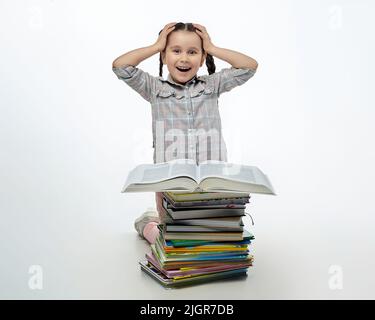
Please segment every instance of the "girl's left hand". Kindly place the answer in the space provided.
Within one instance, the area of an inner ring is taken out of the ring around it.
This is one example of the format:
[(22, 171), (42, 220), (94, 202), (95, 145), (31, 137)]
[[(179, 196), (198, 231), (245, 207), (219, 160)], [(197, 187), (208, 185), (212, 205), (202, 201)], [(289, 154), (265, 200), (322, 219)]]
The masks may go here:
[(199, 24), (193, 23), (193, 25), (196, 29), (196, 33), (202, 38), (203, 42), (203, 49), (208, 53), (210, 53), (210, 49), (214, 46), (211, 41), (210, 37), (205, 27)]

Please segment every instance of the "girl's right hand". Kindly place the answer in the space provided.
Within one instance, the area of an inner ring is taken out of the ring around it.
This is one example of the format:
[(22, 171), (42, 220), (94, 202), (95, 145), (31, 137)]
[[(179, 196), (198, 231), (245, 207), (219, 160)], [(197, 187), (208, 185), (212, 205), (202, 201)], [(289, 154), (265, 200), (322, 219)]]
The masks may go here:
[(160, 52), (164, 50), (166, 46), (167, 38), (168, 34), (173, 31), (177, 22), (173, 22), (166, 25), (165, 26), (160, 33), (155, 45), (158, 49), (159, 53)]

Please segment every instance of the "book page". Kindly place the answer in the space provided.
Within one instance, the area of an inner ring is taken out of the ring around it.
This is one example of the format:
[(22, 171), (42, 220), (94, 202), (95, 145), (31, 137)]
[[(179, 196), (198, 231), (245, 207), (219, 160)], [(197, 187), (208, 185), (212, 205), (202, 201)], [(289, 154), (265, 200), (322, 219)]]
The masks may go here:
[(249, 184), (253, 184), (267, 186), (270, 190), (274, 190), (273, 189), (268, 179), (257, 167), (253, 166), (242, 165), (229, 163), (221, 161), (210, 160), (200, 163), (200, 179), (198, 183), (207, 178), (212, 177), (220, 178), (232, 181), (236, 181), (245, 183)]
[(127, 178), (126, 185), (134, 184), (153, 183), (171, 179), (172, 178), (180, 176), (186, 176), (196, 180), (196, 165), (194, 160), (184, 159), (178, 159), (171, 161), (162, 163), (150, 164), (144, 164), (138, 166), (130, 172)]
[(200, 174), (199, 178), (200, 178), (199, 182), (208, 177), (218, 177), (230, 180), (242, 181), (245, 182), (256, 183), (256, 177), (254, 173), (256, 167), (234, 164), (221, 161), (210, 160), (200, 163)]
[(134, 183), (130, 185), (125, 185), (122, 190), (122, 192), (162, 192), (166, 191), (178, 193), (184, 193), (193, 192), (196, 188), (197, 185), (195, 181), (188, 177), (181, 177), (174, 179), (170, 179), (159, 182), (151, 183)]
[(168, 177), (171, 178), (179, 176), (186, 176), (191, 178), (197, 181), (197, 174), (196, 163), (194, 160), (190, 159), (175, 159), (177, 160), (170, 161), (170, 166), (168, 174)]

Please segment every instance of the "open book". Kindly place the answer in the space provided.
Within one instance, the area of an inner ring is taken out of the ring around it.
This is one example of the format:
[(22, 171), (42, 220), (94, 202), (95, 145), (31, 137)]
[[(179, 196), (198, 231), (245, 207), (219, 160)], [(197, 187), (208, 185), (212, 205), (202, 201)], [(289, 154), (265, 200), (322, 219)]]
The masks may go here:
[(267, 176), (260, 170), (256, 167), (252, 166), (234, 164), (215, 160), (209, 160), (197, 165), (195, 161), (190, 159), (177, 159), (168, 162), (153, 164), (143, 164), (136, 167), (129, 173), (125, 184), (121, 192), (179, 192), (183, 193), (190, 192), (229, 192), (275, 194), (274, 190)]

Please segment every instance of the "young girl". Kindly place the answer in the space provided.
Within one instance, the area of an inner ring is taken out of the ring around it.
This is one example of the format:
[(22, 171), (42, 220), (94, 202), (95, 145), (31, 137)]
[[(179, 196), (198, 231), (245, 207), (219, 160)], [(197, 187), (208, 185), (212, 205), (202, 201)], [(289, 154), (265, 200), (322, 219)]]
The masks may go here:
[[(254, 75), (258, 65), (254, 59), (241, 53), (227, 49), (216, 47), (212, 42), (204, 26), (193, 23), (177, 23), (173, 22), (166, 25), (159, 33), (158, 39), (153, 45), (133, 50), (120, 56), (113, 61), (112, 70), (116, 75), (151, 104), (154, 154), (153, 159), (155, 163), (164, 162), (179, 158), (186, 159), (194, 159), (198, 162), (206, 160), (214, 160), (227, 161), (226, 147), (221, 132), (221, 121), (218, 106), (218, 98), (221, 93), (229, 91), (235, 87), (243, 84)], [(165, 218), (165, 211), (162, 205), (162, 192), (157, 192), (156, 197), (157, 212), (151, 207), (135, 221), (135, 227), (138, 233), (150, 243), (154, 243), (159, 232), (156, 225)], [(137, 67), (138, 63), (159, 52), (160, 63), (159, 77), (155, 77)], [(215, 74), (214, 56), (231, 64), (231, 68), (225, 68)], [(205, 61), (209, 75), (197, 76), (197, 72)], [(163, 73), (163, 65), (167, 65), (169, 74), (166, 80), (162, 77)], [(207, 138), (211, 143), (207, 144)]]

